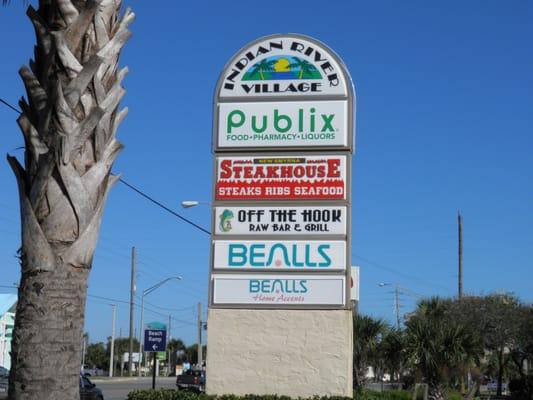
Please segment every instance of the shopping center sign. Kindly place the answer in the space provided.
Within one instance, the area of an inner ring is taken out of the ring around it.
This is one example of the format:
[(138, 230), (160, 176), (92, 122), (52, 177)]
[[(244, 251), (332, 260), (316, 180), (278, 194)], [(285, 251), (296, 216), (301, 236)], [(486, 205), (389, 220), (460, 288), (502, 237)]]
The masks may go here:
[(224, 308), (275, 308), (318, 309), (347, 308), (349, 304), (349, 267), (351, 256), (351, 163), (354, 146), (355, 100), (352, 82), (342, 61), (331, 49), (313, 38), (295, 34), (265, 36), (247, 45), (231, 58), (220, 75), (215, 92), (212, 148), (215, 154), (214, 165), (212, 239), (210, 263), (210, 306)]

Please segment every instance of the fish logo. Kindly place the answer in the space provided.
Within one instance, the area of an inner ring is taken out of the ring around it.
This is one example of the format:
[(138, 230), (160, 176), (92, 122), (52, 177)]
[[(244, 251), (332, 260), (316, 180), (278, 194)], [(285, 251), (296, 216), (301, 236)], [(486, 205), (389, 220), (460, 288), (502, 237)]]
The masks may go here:
[(234, 215), (232, 211), (227, 209), (225, 209), (220, 216), (220, 226), (219, 224), (220, 229), (224, 232), (230, 232), (232, 228), (231, 221), (233, 219)]

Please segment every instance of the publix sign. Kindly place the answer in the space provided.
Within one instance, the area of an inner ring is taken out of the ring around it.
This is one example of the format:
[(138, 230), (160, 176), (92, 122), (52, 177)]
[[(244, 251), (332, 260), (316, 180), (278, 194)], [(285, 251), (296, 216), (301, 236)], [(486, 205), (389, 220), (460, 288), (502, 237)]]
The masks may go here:
[(272, 147), (277, 146), (290, 147), (313, 147), (336, 146), (344, 147), (348, 145), (347, 122), (347, 103), (343, 101), (317, 101), (315, 102), (287, 102), (221, 103), (218, 112), (218, 144), (219, 148), (232, 147)]

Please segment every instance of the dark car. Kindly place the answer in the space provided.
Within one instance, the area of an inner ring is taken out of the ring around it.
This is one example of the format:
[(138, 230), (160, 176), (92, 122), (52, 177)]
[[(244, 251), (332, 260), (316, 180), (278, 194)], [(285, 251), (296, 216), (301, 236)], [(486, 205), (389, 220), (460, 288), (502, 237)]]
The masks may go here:
[(176, 386), (180, 389), (187, 390), (191, 390), (197, 392), (205, 392), (205, 380), (206, 378), (205, 371), (199, 370), (194, 370), (190, 369), (177, 376), (176, 381)]
[[(95, 386), (87, 377), (80, 375), (80, 400), (104, 400), (103, 394), (100, 389)], [(7, 398), (8, 382), (8, 376), (0, 376), (0, 399), (4, 399)]]
[(0, 399), (2, 399), (7, 398), (8, 384), (8, 380), (9, 370), (1, 366), (0, 367)]
[(80, 400), (104, 400), (102, 392), (96, 385), (92, 383), (88, 377), (80, 375)]

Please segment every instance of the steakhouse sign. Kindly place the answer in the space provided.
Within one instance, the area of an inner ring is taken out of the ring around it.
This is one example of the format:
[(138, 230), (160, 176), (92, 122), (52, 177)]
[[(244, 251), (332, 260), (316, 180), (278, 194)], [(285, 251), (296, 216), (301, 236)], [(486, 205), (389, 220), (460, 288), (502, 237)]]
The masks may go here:
[(217, 162), (217, 176), (215, 200), (340, 200), (346, 199), (346, 155), (328, 156), (301, 155), (295, 156), (273, 157), (269, 156), (259, 157), (218, 157)]

